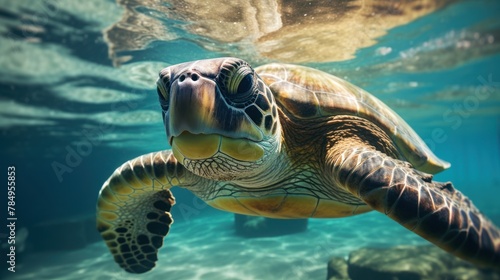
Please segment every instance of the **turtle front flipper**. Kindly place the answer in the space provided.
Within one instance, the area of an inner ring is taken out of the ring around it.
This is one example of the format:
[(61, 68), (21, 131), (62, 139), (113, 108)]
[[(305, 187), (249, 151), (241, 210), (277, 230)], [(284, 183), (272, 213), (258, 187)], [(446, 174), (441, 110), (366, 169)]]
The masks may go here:
[(151, 270), (155, 265), (158, 250), (163, 244), (163, 239), (167, 234), (173, 221), (170, 212), (171, 207), (175, 204), (175, 199), (169, 189), (173, 186), (186, 186), (193, 182), (193, 175), (184, 169), (177, 161), (169, 150), (144, 155), (126, 162), (116, 170), (104, 184), (99, 195), (97, 205), (97, 228), (114, 257), (115, 261), (125, 270), (132, 273), (141, 273)]
[(374, 209), (387, 215), (405, 227), (445, 250), (476, 265), (485, 267), (500, 268), (500, 230), (481, 214), (471, 201), (454, 188), (451, 183), (441, 183), (432, 181), (432, 176), (413, 169), (409, 163), (397, 160), (360, 144), (357, 146), (347, 142), (344, 148), (331, 151), (329, 158), (334, 177), (339, 185), (364, 201)]

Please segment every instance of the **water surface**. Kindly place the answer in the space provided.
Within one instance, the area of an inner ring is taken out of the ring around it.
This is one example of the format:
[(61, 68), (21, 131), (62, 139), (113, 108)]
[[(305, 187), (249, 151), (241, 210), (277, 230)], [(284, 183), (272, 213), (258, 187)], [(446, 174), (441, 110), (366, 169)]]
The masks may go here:
[[(15, 165), (17, 173), (16, 212), (18, 226), (28, 228), (28, 242), (37, 233), (31, 230), (35, 224), (95, 215), (96, 196), (102, 184), (115, 168), (128, 159), (149, 152), (168, 148), (156, 95), (155, 82), (159, 70), (173, 64), (198, 59), (230, 55), (245, 58), (255, 66), (272, 61), (293, 62), (315, 67), (343, 78), (371, 92), (400, 114), (423, 138), (436, 155), (450, 162), (452, 167), (436, 176), (436, 180), (449, 181), (471, 198), (480, 209), (492, 217), (500, 215), (500, 37), (500, 1), (444, 1), (419, 10), (418, 15), (403, 9), (381, 10), (369, 21), (360, 10), (346, 6), (328, 6), (328, 1), (320, 1), (311, 8), (291, 1), (302, 9), (280, 11), (279, 5), (263, 6), (258, 1), (216, 22), (216, 15), (241, 6), (209, 6), (193, 9), (197, 2), (121, 1), (3, 1), (0, 5), (0, 99), (1, 168)], [(200, 205), (188, 192), (175, 189), (178, 204), (195, 211), (173, 210), (176, 224), (160, 258), (163, 270), (146, 275), (144, 279), (152, 279), (168, 272), (174, 280), (198, 276), (204, 279), (239, 278), (244, 270), (243, 279), (264, 279), (262, 274), (275, 279), (288, 275), (290, 265), (299, 265), (302, 279), (323, 279), (326, 274), (326, 260), (332, 255), (345, 256), (350, 250), (372, 244), (420, 243), (424, 241), (401, 229), (396, 240), (386, 232), (400, 228), (375, 212), (362, 217), (332, 221), (314, 220), (305, 235), (253, 241), (235, 239), (230, 229), (232, 216)], [(57, 254), (48, 253), (44, 258), (26, 256), (26, 262), (19, 261), (18, 279), (26, 279), (38, 273), (46, 278), (71, 279), (98, 278), (108, 275), (122, 279), (130, 275), (120, 272), (101, 242), (85, 251), (76, 251), (59, 261)], [(219, 258), (210, 263), (210, 258), (198, 257), (214, 251), (226, 250), (233, 262)], [(197, 238), (183, 222), (195, 221), (198, 232), (207, 227), (207, 232)], [(254, 269), (244, 269), (246, 259), (257, 267), (265, 264), (265, 275)], [(384, 234), (375, 241), (367, 229), (378, 228)], [(317, 254), (304, 265), (298, 257), (308, 258), (308, 253)], [(321, 243), (331, 244), (328, 250), (318, 252)], [(313, 239), (310, 248), (304, 248), (304, 238)], [(250, 244), (239, 251), (235, 248), (239, 243)], [(127, 24), (123, 23), (130, 11), (134, 12)], [(51, 260), (53, 266), (46, 266), (41, 259)], [(277, 248), (275, 254), (260, 248)], [(346, 232), (356, 232), (355, 237), (345, 236)], [(219, 244), (206, 248), (201, 244)], [(343, 12), (334, 13), (336, 7)]]

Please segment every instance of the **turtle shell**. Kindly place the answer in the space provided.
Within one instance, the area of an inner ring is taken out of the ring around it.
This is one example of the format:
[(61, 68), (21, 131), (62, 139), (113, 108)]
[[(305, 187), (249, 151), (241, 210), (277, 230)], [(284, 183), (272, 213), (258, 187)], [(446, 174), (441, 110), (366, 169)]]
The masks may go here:
[(302, 66), (282, 64), (268, 64), (255, 68), (256, 72), (270, 88), (274, 95), (280, 108), (286, 113), (300, 119), (309, 119), (340, 115), (353, 115), (367, 119), (378, 126), (390, 136), (402, 157), (413, 165), (416, 169), (433, 174), (448, 168), (451, 164), (438, 158), (410, 126), (398, 115), (381, 101), (362, 89), (342, 79), (318, 70)]

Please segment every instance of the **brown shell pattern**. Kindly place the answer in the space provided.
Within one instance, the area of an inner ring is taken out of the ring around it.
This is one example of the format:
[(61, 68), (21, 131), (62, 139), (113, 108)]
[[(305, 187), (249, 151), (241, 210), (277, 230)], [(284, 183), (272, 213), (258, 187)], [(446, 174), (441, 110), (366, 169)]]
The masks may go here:
[(371, 121), (381, 128), (391, 137), (402, 156), (416, 168), (422, 171), (430, 173), (436, 173), (448, 168), (450, 164), (438, 158), (410, 126), (398, 115), (391, 109), (377, 98), (360, 88), (342, 79), (318, 70), (302, 66), (283, 64), (266, 64), (255, 69), (258, 74), (271, 89), (280, 107), (284, 112), (292, 115), (296, 118), (307, 119), (338, 115), (352, 115), (361, 117)]

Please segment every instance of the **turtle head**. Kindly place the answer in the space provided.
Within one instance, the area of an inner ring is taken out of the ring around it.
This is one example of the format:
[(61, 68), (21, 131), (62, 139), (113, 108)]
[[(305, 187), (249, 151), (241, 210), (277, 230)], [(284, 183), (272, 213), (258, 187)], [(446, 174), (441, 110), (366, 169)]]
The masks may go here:
[(217, 58), (174, 65), (161, 70), (157, 84), (159, 99), (162, 107), (164, 123), (169, 141), (175, 157), (190, 171), (202, 177), (219, 180), (233, 180), (253, 176), (268, 165), (271, 159), (279, 152), (280, 140), (280, 128), (275, 100), (270, 90), (247, 62), (236, 58)]

